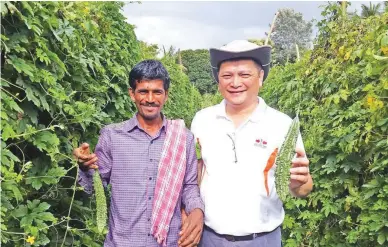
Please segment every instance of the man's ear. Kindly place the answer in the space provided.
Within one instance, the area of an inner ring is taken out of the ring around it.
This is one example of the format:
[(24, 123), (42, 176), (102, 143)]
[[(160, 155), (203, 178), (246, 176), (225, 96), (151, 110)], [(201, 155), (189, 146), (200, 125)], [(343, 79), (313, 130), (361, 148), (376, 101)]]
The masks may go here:
[(168, 100), (169, 92), (167, 89), (165, 92), (166, 97), (164, 102), (166, 102)]
[(259, 87), (261, 88), (263, 84), (264, 76), (264, 70), (261, 70), (259, 76)]
[(135, 102), (135, 90), (130, 87), (128, 90), (129, 95), (133, 102), (134, 100)]

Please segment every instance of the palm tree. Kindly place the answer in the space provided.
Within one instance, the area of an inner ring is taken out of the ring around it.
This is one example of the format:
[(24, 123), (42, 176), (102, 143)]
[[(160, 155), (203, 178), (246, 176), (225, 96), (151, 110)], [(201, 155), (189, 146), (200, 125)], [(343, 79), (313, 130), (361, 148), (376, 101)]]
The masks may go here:
[(371, 1), (369, 7), (364, 4), (361, 5), (362, 10), (361, 15), (361, 16), (365, 18), (376, 15), (380, 14), (381, 3), (373, 4), (372, 5)]
[(164, 45), (162, 47), (163, 52), (163, 56), (171, 57), (175, 58), (178, 54), (178, 50), (175, 47), (171, 45), (168, 49), (167, 51)]

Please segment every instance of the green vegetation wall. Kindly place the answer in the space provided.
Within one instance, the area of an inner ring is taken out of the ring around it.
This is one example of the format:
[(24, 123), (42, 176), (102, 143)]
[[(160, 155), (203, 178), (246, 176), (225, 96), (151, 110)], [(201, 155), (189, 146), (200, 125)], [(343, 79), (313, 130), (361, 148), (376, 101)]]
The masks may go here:
[(198, 90), (195, 86), (191, 84), (187, 75), (182, 71), (180, 66), (174, 62), (176, 59), (174, 57), (166, 56), (161, 60), (166, 67), (169, 72), (171, 79), (170, 91), (168, 100), (165, 106), (164, 113), (170, 118), (177, 118), (184, 119), (187, 127), (190, 128), (191, 122), (196, 112), (201, 109), (202, 98)]
[[(72, 149), (82, 142), (89, 142), (94, 146), (97, 140), (99, 131), (103, 125), (128, 119), (133, 116), (136, 109), (128, 95), (128, 73), (133, 66), (141, 60), (144, 46), (141, 46), (134, 33), (134, 27), (126, 22), (120, 11), (124, 3), (110, 2), (1, 2), (1, 9), (1, 164), (1, 238), (2, 246), (25, 246), (32, 243), (36, 246), (101, 246), (106, 235), (98, 233), (95, 222), (94, 197), (88, 197), (76, 183), (77, 167), (71, 156)], [(178, 69), (177, 65), (166, 59), (162, 60), (170, 72), (172, 81), (169, 104), (166, 108), (167, 117), (184, 118), (188, 127), (200, 103), (200, 93), (190, 84), (186, 75)]]
[(189, 78), (191, 83), (197, 88), (202, 95), (207, 93), (212, 94), (217, 91), (217, 87), (214, 80), (211, 69), (210, 60), (210, 55), (209, 50), (205, 49), (198, 49), (196, 50), (183, 50), (181, 53), (182, 63), (185, 69), (185, 73), (187, 74)]
[(315, 246), (388, 246), (388, 106), (388, 13), (363, 19), (357, 16), (350, 17), (343, 13), (339, 5), (331, 4), (322, 11), (323, 19), (319, 24), (319, 35), (314, 49), (299, 62), (273, 68), (261, 94), (269, 104), (293, 117), (297, 109), (300, 109), (301, 130), (306, 150), (311, 162), (311, 171), (314, 181), (314, 189), (307, 199), (292, 199), (285, 203), (286, 217), (283, 226), (283, 238), (286, 247)]

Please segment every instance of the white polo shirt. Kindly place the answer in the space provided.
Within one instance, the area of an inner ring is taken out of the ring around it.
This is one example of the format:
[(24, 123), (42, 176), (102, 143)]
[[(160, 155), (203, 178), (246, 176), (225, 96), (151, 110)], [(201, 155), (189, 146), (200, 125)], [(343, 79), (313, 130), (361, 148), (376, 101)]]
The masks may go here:
[[(276, 193), (274, 178), (276, 164), (268, 171), (268, 195), (265, 187), (264, 170), (271, 154), (276, 148), (280, 149), (292, 121), (290, 117), (266, 105), (262, 98), (258, 96), (259, 104), (247, 121), (243, 123), (236, 129), (232, 121), (227, 117), (225, 109), (225, 99), (218, 105), (209, 107), (197, 112), (192, 122), (192, 131), (201, 144), (202, 157), (205, 165), (204, 173), (200, 190), (202, 198), (205, 204), (205, 224), (220, 234), (226, 234), (240, 236), (256, 233), (272, 231), (284, 221), (284, 212), (282, 203)], [(302, 136), (299, 136), (297, 146), (303, 148)]]

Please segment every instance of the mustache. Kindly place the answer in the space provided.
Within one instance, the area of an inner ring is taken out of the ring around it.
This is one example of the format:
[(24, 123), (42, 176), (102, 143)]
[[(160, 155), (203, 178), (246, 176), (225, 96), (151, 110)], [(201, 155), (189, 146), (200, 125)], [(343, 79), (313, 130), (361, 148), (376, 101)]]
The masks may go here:
[(159, 105), (155, 103), (141, 103), (142, 106), (153, 107), (159, 107)]

